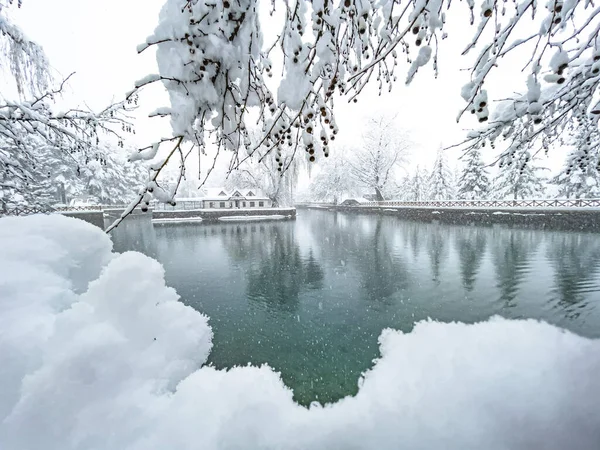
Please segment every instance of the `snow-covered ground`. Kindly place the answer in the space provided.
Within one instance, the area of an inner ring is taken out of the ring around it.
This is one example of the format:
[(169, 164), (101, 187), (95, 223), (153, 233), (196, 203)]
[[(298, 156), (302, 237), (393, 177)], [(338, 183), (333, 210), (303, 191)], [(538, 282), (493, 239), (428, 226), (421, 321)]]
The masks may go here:
[(207, 317), (179, 302), (176, 292), (165, 285), (163, 268), (156, 261), (137, 253), (113, 254), (110, 239), (100, 230), (79, 220), (58, 215), (0, 219), (0, 450), (137, 449), (387, 449), (600, 449), (600, 341), (590, 340), (549, 325), (530, 320), (510, 321), (499, 318), (473, 325), (419, 322), (410, 334), (385, 329), (379, 338), (381, 357), (361, 379), (359, 393), (331, 405), (305, 408), (294, 403), (291, 392), (270, 367), (236, 367), (226, 371), (204, 366), (211, 348), (212, 333)]

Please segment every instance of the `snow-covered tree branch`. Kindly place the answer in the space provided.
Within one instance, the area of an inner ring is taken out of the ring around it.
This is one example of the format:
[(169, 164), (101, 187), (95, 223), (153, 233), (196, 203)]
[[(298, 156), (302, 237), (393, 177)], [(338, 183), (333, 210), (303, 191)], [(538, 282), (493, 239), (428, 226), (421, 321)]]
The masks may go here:
[(49, 183), (47, 169), (53, 157), (55, 164), (68, 163), (78, 177), (91, 161), (97, 161), (100, 166), (109, 167), (112, 159), (107, 151), (107, 143), (112, 143), (116, 146), (124, 147), (124, 134), (134, 132), (127, 113), (135, 107), (137, 96), (133, 95), (125, 101), (113, 104), (98, 113), (76, 107), (61, 111), (57, 110), (55, 103), (62, 93), (71, 75), (60, 82), (55, 81), (45, 54), (40, 46), (27, 38), (20, 28), (9, 20), (6, 14), (11, 1), (0, 0), (0, 59), (7, 67), (16, 87), (16, 95), (12, 95), (6, 84), (0, 92), (0, 142), (1, 202), (3, 210), (11, 203), (28, 203), (43, 204), (49, 200), (47, 196), (31, 195), (40, 185)]
[[(262, 146), (277, 154), (279, 160), (304, 153), (309, 162), (330, 154), (330, 145), (338, 131), (334, 113), (334, 102), (343, 97), (354, 103), (368, 83), (378, 84), (380, 94), (391, 89), (398, 76), (409, 84), (420, 69), (430, 63), (437, 74), (438, 53), (443, 50), (442, 40), (447, 36), (446, 21), (448, 15), (463, 15), (465, 23), (472, 26), (472, 37), (461, 52), (471, 69), (461, 94), (466, 102), (458, 114), (459, 120), (465, 111), (471, 111), (485, 127), (469, 134), (463, 146), (468, 150), (479, 149), (487, 143), (493, 144), (500, 138), (508, 140), (509, 148), (500, 155), (502, 162), (513, 158), (519, 148), (537, 146), (546, 149), (576, 128), (587, 128), (591, 136), (600, 114), (597, 98), (600, 73), (600, 10), (588, 1), (549, 0), (542, 9), (532, 0), (510, 2), (467, 0), (468, 14), (459, 5), (446, 0), (333, 0), (271, 2), (269, 24), (281, 30), (273, 41), (265, 42), (261, 28), (265, 15), (260, 3), (254, 0), (228, 1), (166, 0), (156, 31), (138, 47), (139, 53), (156, 46), (159, 72), (139, 81), (135, 88), (162, 81), (170, 94), (171, 106), (158, 109), (156, 115), (170, 116), (174, 135), (197, 145), (201, 153), (209, 138), (221, 149), (232, 151), (232, 169)], [(495, 110), (490, 107), (495, 95), (485, 87), (490, 74), (510, 54), (525, 55), (522, 65), (530, 74), (527, 84), (514, 89), (525, 93), (505, 100)], [(249, 123), (256, 121), (262, 126), (262, 137), (255, 143), (248, 136)], [(271, 84), (268, 78), (281, 73), (281, 79)]]

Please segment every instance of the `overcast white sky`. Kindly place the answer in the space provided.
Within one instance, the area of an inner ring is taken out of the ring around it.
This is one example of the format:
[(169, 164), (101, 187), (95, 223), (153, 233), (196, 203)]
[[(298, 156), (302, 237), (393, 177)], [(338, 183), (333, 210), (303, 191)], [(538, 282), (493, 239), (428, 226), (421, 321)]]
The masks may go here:
[[(13, 8), (11, 16), (31, 38), (42, 44), (54, 68), (64, 77), (75, 70), (76, 75), (70, 85), (73, 99), (84, 99), (91, 108), (101, 108), (114, 99), (118, 100), (133, 87), (135, 81), (147, 74), (157, 72), (153, 51), (149, 50), (140, 55), (136, 54), (136, 46), (152, 33), (158, 21), (159, 12), (164, 0), (25, 0), (21, 9)], [(340, 130), (337, 142), (337, 149), (359, 142), (365, 119), (371, 115), (388, 114), (397, 115), (398, 126), (408, 131), (415, 145), (410, 160), (411, 167), (432, 165), (438, 148), (459, 142), (465, 137), (465, 129), (475, 125), (468, 113), (459, 125), (455, 121), (457, 113), (464, 105), (459, 88), (468, 81), (468, 73), (460, 70), (469, 66), (470, 59), (459, 57), (460, 51), (468, 41), (473, 29), (466, 26), (467, 15), (459, 15), (456, 21), (448, 23), (449, 38), (444, 42), (439, 62), (441, 74), (439, 80), (434, 80), (432, 67), (428, 65), (407, 88), (400, 79), (392, 93), (379, 97), (374, 86), (365, 91), (357, 104), (337, 103), (335, 112)], [(141, 118), (136, 125), (137, 133), (132, 139), (135, 145), (145, 145), (162, 136), (169, 135), (168, 121), (159, 119), (145, 119), (143, 114), (169, 102), (167, 96), (159, 86), (146, 91), (142, 98)], [(491, 96), (499, 97), (521, 88), (522, 76), (509, 60), (495, 75), (488, 85)], [(564, 153), (557, 151), (541, 163), (555, 171), (561, 166)], [(450, 150), (448, 157), (451, 166), (455, 167), (458, 153)], [(483, 153), (487, 162), (493, 161), (495, 153)], [(267, 35), (277, 29), (264, 31)]]

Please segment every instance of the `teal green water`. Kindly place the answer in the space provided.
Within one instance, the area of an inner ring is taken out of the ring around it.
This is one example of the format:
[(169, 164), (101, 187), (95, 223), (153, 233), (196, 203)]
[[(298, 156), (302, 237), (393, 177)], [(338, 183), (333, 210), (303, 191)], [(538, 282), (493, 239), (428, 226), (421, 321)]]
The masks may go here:
[(396, 218), (301, 210), (296, 221), (228, 224), (153, 226), (134, 221), (121, 225), (113, 237), (117, 251), (139, 250), (157, 259), (165, 266), (167, 283), (176, 288), (185, 303), (208, 315), (214, 331), (214, 348), (208, 361), (217, 368), (266, 363), (278, 370), (300, 403), (330, 402), (357, 391), (358, 378), (378, 356), (377, 337), (388, 326), (409, 332), (417, 321), (429, 318), (441, 321), (477, 322), (498, 314), (509, 318), (539, 318), (586, 336), (600, 337), (600, 234), (444, 225), (400, 221)]

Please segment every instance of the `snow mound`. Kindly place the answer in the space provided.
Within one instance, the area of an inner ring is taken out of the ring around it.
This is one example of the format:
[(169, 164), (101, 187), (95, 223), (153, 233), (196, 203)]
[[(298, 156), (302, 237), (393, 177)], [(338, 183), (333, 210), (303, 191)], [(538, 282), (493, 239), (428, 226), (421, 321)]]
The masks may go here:
[(381, 357), (359, 381), (359, 393), (331, 405), (304, 408), (293, 402), (292, 393), (270, 367), (238, 367), (225, 371), (204, 366), (211, 346), (212, 333), (205, 316), (181, 304), (174, 290), (165, 286), (161, 265), (138, 253), (112, 254), (110, 241), (100, 230), (75, 219), (58, 216), (36, 216), (16, 219), (0, 219), (0, 363), (0, 446), (1, 450), (136, 449), (345, 449), (440, 449), (596, 449), (600, 448), (600, 341), (586, 339), (547, 324), (530, 320), (510, 321), (499, 318), (473, 325), (419, 322), (410, 334), (385, 329), (380, 336)]

